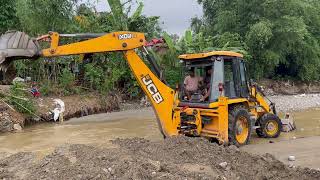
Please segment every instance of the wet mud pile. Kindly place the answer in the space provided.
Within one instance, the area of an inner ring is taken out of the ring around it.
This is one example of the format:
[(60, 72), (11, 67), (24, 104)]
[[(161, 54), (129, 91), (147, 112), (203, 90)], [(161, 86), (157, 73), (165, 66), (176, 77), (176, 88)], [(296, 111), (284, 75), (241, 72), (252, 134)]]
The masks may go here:
[(272, 179), (306, 179), (310, 180), (315, 179), (320, 179), (320, 172), (312, 169), (290, 168), (270, 155), (258, 156), (247, 153), (240, 150), (235, 146), (225, 147), (210, 143), (206, 139), (181, 137), (179, 138), (169, 138), (163, 141), (153, 142), (143, 139), (136, 138), (123, 140), (119, 139), (112, 141), (113, 146), (106, 148), (100, 148), (84, 145), (67, 145), (57, 148), (54, 152), (39, 160), (35, 154), (31, 153), (20, 153), (5, 157), (0, 160), (0, 179), (108, 179)]

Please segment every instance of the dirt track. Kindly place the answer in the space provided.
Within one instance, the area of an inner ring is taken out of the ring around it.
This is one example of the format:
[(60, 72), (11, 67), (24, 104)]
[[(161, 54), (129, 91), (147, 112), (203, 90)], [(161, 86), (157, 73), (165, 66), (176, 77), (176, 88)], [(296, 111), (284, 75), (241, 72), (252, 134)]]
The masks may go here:
[[(163, 141), (153, 142), (139, 138), (119, 140), (119, 139), (113, 141), (113, 146), (106, 149), (102, 149), (91, 146), (83, 145), (66, 145), (58, 148), (51, 154), (39, 161), (34, 153), (20, 153), (4, 158), (0, 160), (0, 179), (107, 179), (256, 179), (312, 179), (320, 179), (320, 171), (296, 168), (292, 169), (277, 160), (271, 155), (257, 156), (259, 155), (252, 155), (233, 146), (227, 148), (210, 143), (206, 139), (181, 137), (182, 138), (170, 138)], [(228, 163), (226, 166), (218, 165), (224, 162)]]

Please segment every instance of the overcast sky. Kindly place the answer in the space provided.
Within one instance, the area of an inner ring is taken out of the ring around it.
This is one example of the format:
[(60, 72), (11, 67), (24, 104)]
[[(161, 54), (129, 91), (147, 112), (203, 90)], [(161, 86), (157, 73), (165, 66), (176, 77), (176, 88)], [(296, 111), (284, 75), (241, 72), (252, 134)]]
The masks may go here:
[[(162, 28), (166, 30), (170, 33), (183, 34), (186, 29), (190, 26), (190, 19), (195, 16), (202, 17), (202, 10), (201, 6), (197, 2), (197, 0), (143, 0), (144, 4), (144, 10), (143, 14), (151, 16), (161, 16)], [(96, 4), (96, 9), (99, 11), (108, 11), (110, 10), (108, 5), (107, 0), (89, 0)]]

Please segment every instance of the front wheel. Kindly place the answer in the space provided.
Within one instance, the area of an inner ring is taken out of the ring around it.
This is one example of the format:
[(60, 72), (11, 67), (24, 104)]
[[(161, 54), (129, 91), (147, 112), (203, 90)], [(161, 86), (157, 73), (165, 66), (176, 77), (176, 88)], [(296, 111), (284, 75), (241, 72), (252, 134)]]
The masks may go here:
[(229, 121), (228, 134), (229, 144), (235, 145), (239, 147), (240, 146), (248, 144), (251, 136), (251, 125), (250, 116), (248, 110), (242, 107), (237, 107), (233, 108), (229, 113)]
[(277, 138), (281, 133), (282, 125), (281, 121), (277, 115), (268, 113), (266, 114), (265, 114), (257, 121), (257, 125), (261, 127), (257, 129), (256, 128), (256, 132), (259, 137), (266, 138)]

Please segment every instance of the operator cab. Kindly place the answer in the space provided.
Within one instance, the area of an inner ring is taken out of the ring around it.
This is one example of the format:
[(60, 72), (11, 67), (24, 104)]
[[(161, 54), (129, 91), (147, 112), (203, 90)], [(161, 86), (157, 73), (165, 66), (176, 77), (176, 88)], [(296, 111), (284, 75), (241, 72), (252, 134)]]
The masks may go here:
[(213, 102), (217, 102), (220, 96), (224, 96), (230, 99), (241, 98), (249, 98), (249, 85), (247, 80), (245, 63), (243, 59), (243, 55), (241, 54), (229, 51), (212, 51), (214, 52), (195, 54), (190, 54), (180, 55), (178, 58), (182, 60), (184, 67), (184, 75), (180, 85), (180, 106), (199, 107), (205, 108), (210, 106), (208, 105)]

